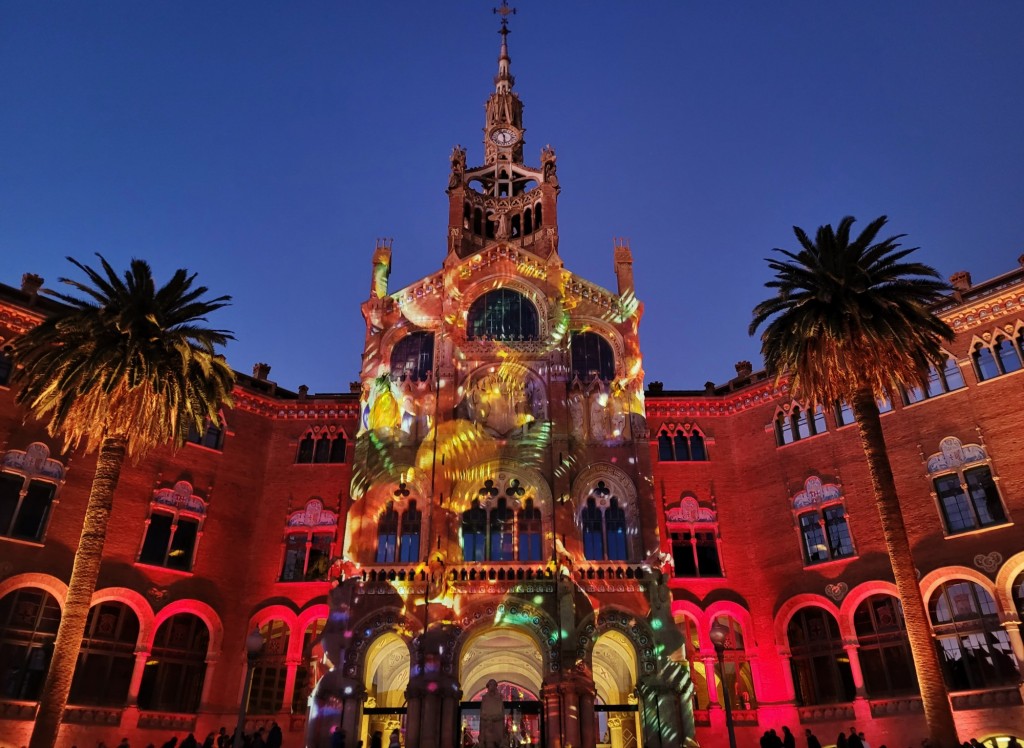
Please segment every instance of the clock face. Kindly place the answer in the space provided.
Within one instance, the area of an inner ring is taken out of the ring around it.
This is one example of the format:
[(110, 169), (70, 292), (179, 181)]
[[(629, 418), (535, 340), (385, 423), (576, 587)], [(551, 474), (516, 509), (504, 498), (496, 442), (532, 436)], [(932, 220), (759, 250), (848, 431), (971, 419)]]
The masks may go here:
[(507, 128), (498, 128), (490, 134), (491, 141), (500, 146), (509, 146), (515, 143), (518, 138), (517, 134), (514, 130)]

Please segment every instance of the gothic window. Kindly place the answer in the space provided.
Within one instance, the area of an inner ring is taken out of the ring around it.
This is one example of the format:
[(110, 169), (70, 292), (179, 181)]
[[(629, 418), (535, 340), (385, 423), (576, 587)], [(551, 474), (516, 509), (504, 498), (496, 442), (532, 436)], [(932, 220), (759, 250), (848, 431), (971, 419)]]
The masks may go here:
[(211, 420), (207, 419), (204, 424), (203, 431), (196, 429), (194, 425), (190, 427), (186, 438), (186, 442), (220, 451), (223, 447), (224, 433), (222, 426), (215, 425)]
[(827, 431), (823, 408), (819, 405), (812, 410), (808, 407), (798, 404), (794, 404), (788, 408), (781, 408), (777, 411), (774, 421), (774, 426), (777, 444), (781, 446), (822, 433)]
[(828, 611), (817, 607), (808, 607), (797, 612), (789, 623), (787, 635), (792, 658), (791, 663), (797, 701), (800, 706), (850, 702), (854, 700), (855, 690), (849, 659), (844, 648), (837, 621)]
[(791, 505), (799, 527), (805, 566), (854, 556), (856, 552), (852, 540), (840, 487), (835, 484), (824, 484), (818, 476), (811, 476), (805, 481), (804, 488), (791, 499)]
[(58, 490), (64, 479), (64, 467), (59, 461), (49, 458), (49, 449), (41, 442), (31, 444), (24, 450), (9, 450), (0, 456), (0, 536), (39, 542), (43, 540), (51, 512), (56, 500)]
[(0, 685), (0, 697), (13, 700), (34, 701), (39, 698), (49, 665), (49, 661), (61, 617), (61, 610), (56, 600), (46, 591), (35, 588), (20, 588), (9, 593), (0, 600), (0, 671), (3, 675)]
[(929, 603), (931, 622), (938, 646), (945, 679), (950, 691), (975, 690), (1019, 683), (1019, 674), (1007, 633), (1000, 625), (997, 607), (993, 597), (984, 589), (972, 581), (954, 580), (943, 583), (933, 594)]
[(497, 561), (509, 561), (514, 559), (513, 536), (514, 514), (512, 510), (508, 508), (506, 498), (502, 497), (497, 500), (496, 506), (489, 512), (490, 540), (490, 560)]
[(596, 333), (590, 332), (575, 332), (572, 336), (570, 347), (573, 373), (582, 381), (589, 381), (596, 377), (605, 382), (613, 380), (615, 373), (615, 361), (612, 347), (604, 337)]
[(935, 366), (930, 367), (926, 380), (922, 385), (908, 389), (904, 391), (904, 402), (909, 405), (964, 387), (965, 383), (961, 371), (954, 357), (948, 357), (941, 369)]
[[(1012, 340), (1002, 335), (996, 335), (990, 346), (978, 341), (974, 346), (971, 355), (979, 382), (984, 381), (1022, 369), (1020, 352)], [(1024, 330), (1016, 342), (1019, 346), (1024, 339)]]
[(75, 669), (69, 697), (69, 703), (79, 705), (90, 705), (116, 707), (126, 704), (131, 678), (135, 663), (135, 650), (138, 643), (139, 621), (134, 611), (125, 604), (113, 600), (93, 605), (89, 611), (81, 649)]
[(332, 547), (337, 530), (337, 514), (324, 509), (322, 502), (317, 498), (313, 498), (308, 501), (303, 509), (290, 513), (287, 521), (284, 539), (284, 557), (280, 581), (285, 582), (326, 581), (332, 558)]
[(316, 677), (322, 653), (322, 648), (320, 641), (327, 619), (319, 618), (309, 623), (303, 635), (302, 658), (297, 668), (291, 708), (292, 714), (305, 714), (308, 709), (308, 700), (316, 681)]
[(343, 432), (332, 427), (322, 429), (318, 428), (306, 432), (300, 441), (295, 460), (297, 464), (311, 464), (344, 463), (345, 459), (346, 440)]
[(530, 208), (526, 208), (526, 209), (523, 215), (523, 231), (524, 235), (528, 235), (533, 232), (532, 211)]
[(487, 512), (480, 504), (479, 499), (473, 499), (470, 508), (462, 514), (462, 534), (463, 556), (465, 562), (478, 561), (484, 561), (486, 557), (486, 546)]
[(909, 646), (901, 604), (898, 598), (880, 593), (867, 598), (857, 608), (854, 614), (854, 626), (858, 639), (860, 663), (868, 695), (873, 698), (884, 698), (918, 692), (914, 666)]
[[(730, 703), (733, 709), (756, 709), (756, 701), (751, 670), (746, 654), (742, 627), (738, 620), (726, 614), (721, 614), (716, 617), (714, 622), (725, 627), (729, 632), (725, 638), (723, 655), (725, 680), (728, 685)], [(725, 687), (719, 673), (716, 672), (716, 685), (718, 693), (719, 703), (723, 703), (726, 696)]]
[(658, 437), (659, 449), (659, 461), (706, 461), (708, 458), (705, 439), (697, 427), (687, 424), (678, 427), (670, 424), (661, 429)]
[(583, 534), (585, 558), (592, 561), (625, 561), (629, 558), (625, 511), (604, 481), (599, 481), (591, 491), (580, 516)]
[(472, 229), (474, 234), (481, 237), (483, 234), (483, 214), (481, 208), (475, 208), (473, 211), (473, 224)]
[(281, 620), (271, 620), (260, 627), (259, 631), (264, 640), (264, 645), (253, 668), (247, 712), (254, 714), (275, 714), (281, 711), (284, 703), (285, 687), (287, 671), (287, 655), (290, 632), (286, 623)]
[(189, 714), (197, 712), (206, 672), (206, 659), (209, 640), (209, 632), (204, 622), (196, 615), (189, 613), (179, 613), (167, 619), (157, 629), (149, 659), (145, 666), (138, 697), (138, 704), (141, 710)]
[(525, 502), (524, 506), (519, 512), (519, 557), (521, 561), (542, 561), (542, 519), (540, 510), (535, 507), (533, 499), (528, 497)]
[(172, 488), (166, 488), (155, 491), (150, 506), (150, 514), (138, 559), (139, 563), (183, 571), (191, 571), (199, 538), (206, 515), (206, 502), (192, 493), (192, 485), (185, 481), (180, 481)]
[(835, 406), (835, 414), (837, 426), (844, 426), (853, 424), (855, 421), (852, 406), (844, 400), (839, 400)]
[(984, 447), (974, 444), (963, 445), (956, 437), (947, 437), (940, 442), (941, 451), (929, 457), (927, 465), (947, 535), (951, 535), (1006, 523), (1007, 517)]
[(380, 564), (389, 563), (394, 563), (397, 559), (398, 531), (399, 516), (392, 501), (387, 503), (378, 520), (377, 529), (377, 542), (376, 563)]
[(3, 347), (0, 351), (0, 386), (9, 386), (14, 369), (13, 362), (12, 347), (9, 345)]
[(409, 500), (407, 508), (402, 515), (400, 530), (399, 563), (415, 563), (420, 561), (420, 538), (422, 519), (422, 514), (417, 508), (415, 500)]
[(398, 381), (426, 381), (433, 369), (434, 345), (434, 334), (430, 332), (414, 332), (407, 335), (397, 342), (391, 351), (390, 366), (391, 378)]
[(523, 295), (511, 289), (505, 288), (498, 288), (482, 295), (473, 302), (468, 312), (467, 337), (471, 340), (487, 340), (504, 342), (537, 340), (539, 336), (538, 315), (535, 306)]
[(690, 495), (682, 499), (679, 506), (668, 510), (665, 517), (672, 546), (674, 576), (683, 578), (692, 577), (722, 577), (723, 573), (719, 554), (717, 517), (714, 510), (700, 506), (697, 500)]
[(534, 213), (535, 217), (535, 228), (538, 229), (543, 226), (542, 204), (538, 202), (535, 207)]

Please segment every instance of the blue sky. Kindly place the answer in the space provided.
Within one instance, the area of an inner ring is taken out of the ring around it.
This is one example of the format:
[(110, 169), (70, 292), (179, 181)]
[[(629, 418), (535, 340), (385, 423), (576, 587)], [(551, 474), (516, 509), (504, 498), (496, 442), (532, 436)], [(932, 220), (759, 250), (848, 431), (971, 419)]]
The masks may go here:
[[(211, 321), (236, 333), (227, 358), (241, 372), (264, 360), (282, 387), (342, 392), (357, 377), (364, 329), (358, 305), (368, 295), (375, 237), (394, 237), (393, 290), (440, 268), (446, 246), (448, 154), (456, 142), (468, 147), (470, 163), (482, 162), (483, 103), (491, 90), (500, 36), (491, 1), (127, 2), (10, 2), (0, 5), (0, 281), (16, 286), (27, 270), (53, 281), (73, 270), (63, 259), (101, 252), (120, 268), (134, 255), (151, 261), (160, 277), (186, 266), (217, 294), (232, 294), (235, 303)], [(746, 334), (751, 308), (764, 297), (769, 249), (793, 246), (792, 224), (811, 229), (851, 213), (863, 224), (881, 213), (944, 275), (967, 268), (977, 281), (1007, 271), (1024, 250), (1024, 96), (1023, 2), (730, 2), (724, 3), (519, 0), (509, 42), (517, 89), (525, 104), (527, 162), (538, 163), (540, 147), (552, 143), (559, 155), (561, 253), (568, 269), (613, 289), (612, 238), (628, 237), (634, 252), (637, 291), (646, 308), (641, 330), (647, 378), (681, 390), (730, 379), (737, 359), (760, 361), (757, 343)]]

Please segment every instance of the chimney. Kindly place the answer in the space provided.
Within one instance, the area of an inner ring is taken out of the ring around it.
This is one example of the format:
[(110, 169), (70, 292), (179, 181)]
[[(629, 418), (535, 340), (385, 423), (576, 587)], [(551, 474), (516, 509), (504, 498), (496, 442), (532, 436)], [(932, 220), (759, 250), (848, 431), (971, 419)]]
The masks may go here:
[(740, 361), (735, 364), (736, 375), (738, 379), (744, 379), (749, 378), (752, 374), (752, 365), (750, 361)]
[(353, 394), (357, 394), (361, 393), (362, 389), (362, 383), (359, 381), (350, 381), (349, 386), (349, 392)]
[(707, 381), (704, 386), (705, 388), (705, 394), (710, 395), (715, 395), (715, 384), (711, 381)]
[(309, 388), (308, 386), (303, 384), (298, 387), (298, 399), (303, 400), (307, 399)]
[(30, 299), (34, 302), (45, 279), (37, 274), (29, 273), (22, 274), (21, 287), (21, 291), (30, 297)]
[(662, 395), (664, 388), (663, 382), (659, 381), (652, 381), (648, 383), (648, 393), (651, 395)]
[(961, 292), (969, 290), (971, 288), (972, 282), (971, 274), (967, 271), (959, 271), (950, 276), (949, 281), (954, 290)]
[(268, 379), (271, 367), (268, 363), (256, 363), (253, 367), (253, 372), (252, 376), (256, 379), (261, 381), (265, 381)]

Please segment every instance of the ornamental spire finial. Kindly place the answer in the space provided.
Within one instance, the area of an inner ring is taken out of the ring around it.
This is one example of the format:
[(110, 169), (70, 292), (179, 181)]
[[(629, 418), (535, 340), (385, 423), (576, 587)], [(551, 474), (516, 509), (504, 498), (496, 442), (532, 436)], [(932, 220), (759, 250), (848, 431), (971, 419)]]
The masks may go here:
[(499, 65), (498, 74), (495, 79), (496, 91), (505, 92), (510, 91), (514, 83), (514, 78), (510, 72), (510, 58), (508, 52), (507, 37), (510, 32), (508, 25), (508, 16), (516, 14), (517, 9), (509, 6), (507, 0), (502, 0), (501, 6), (492, 9), (493, 13), (501, 15), (501, 27), (499, 31), (502, 37), (501, 47), (499, 57)]

